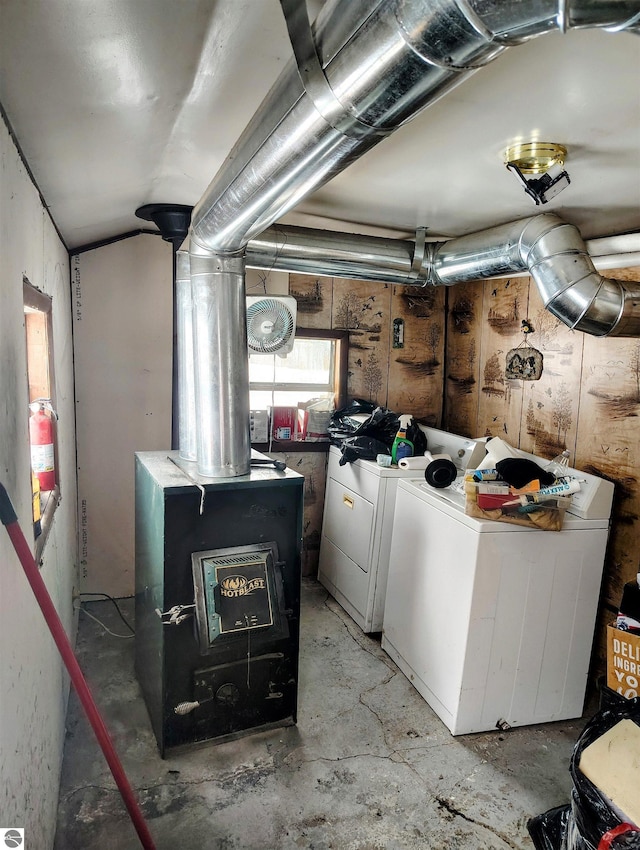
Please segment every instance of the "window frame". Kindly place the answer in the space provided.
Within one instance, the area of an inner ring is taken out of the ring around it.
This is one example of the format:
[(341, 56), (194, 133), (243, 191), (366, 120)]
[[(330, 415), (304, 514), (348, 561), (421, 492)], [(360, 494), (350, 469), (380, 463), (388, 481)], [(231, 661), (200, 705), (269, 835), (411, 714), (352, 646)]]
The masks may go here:
[[(347, 398), (349, 331), (341, 329), (328, 329), (302, 328), (296, 327), (295, 338), (306, 339), (331, 340), (336, 343), (334, 378), (333, 386), (335, 409), (339, 409), (345, 406)], [(329, 441), (319, 442), (310, 442), (290, 440), (282, 441), (273, 439), (266, 443), (252, 443), (254, 447), (260, 450), (270, 449), (274, 451), (325, 451)], [(292, 389), (306, 389), (294, 384), (289, 384)], [(250, 383), (250, 389), (258, 389)]]
[[(25, 335), (26, 373), (28, 404), (32, 404), (29, 368), (30, 357), (27, 321), (28, 310), (32, 310), (44, 315), (44, 321), (46, 340), (48, 382), (49, 396), (53, 410), (57, 410), (53, 329), (53, 298), (34, 285), (23, 275), (23, 308)], [(60, 499), (60, 478), (57, 421), (54, 417), (53, 425), (55, 487), (46, 493), (46, 497), (41, 497), (41, 533), (34, 538), (35, 548), (35, 560), (39, 562), (52, 524), (53, 516)], [(31, 471), (31, 459), (29, 459), (29, 468)]]

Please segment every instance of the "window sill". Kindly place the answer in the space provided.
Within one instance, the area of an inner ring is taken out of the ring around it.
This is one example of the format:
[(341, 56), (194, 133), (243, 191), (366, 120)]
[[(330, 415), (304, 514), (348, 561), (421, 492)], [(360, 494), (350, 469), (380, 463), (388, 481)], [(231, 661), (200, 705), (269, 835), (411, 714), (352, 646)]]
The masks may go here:
[(318, 452), (327, 452), (331, 444), (330, 441), (316, 442), (297, 441), (287, 440), (274, 440), (270, 443), (252, 443), (252, 448), (263, 453), (295, 453)]
[(60, 490), (56, 485), (56, 488), (43, 494), (42, 499), (41, 512), (41, 532), (35, 540), (34, 555), (35, 561), (41, 566), (40, 562), (42, 555), (52, 524), (54, 513), (60, 501)]

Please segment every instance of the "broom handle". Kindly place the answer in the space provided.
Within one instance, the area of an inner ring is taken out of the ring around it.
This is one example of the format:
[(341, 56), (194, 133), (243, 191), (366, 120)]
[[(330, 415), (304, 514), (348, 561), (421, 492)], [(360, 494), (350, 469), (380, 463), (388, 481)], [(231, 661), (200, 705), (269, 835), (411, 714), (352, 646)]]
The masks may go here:
[(84, 677), (58, 614), (39, 571), (38, 567), (20, 527), (11, 501), (4, 486), (0, 482), (0, 520), (5, 527), (54, 640), (67, 669), (76, 691), (108, 764), (140, 840), (144, 850), (155, 850), (155, 845), (113, 744)]

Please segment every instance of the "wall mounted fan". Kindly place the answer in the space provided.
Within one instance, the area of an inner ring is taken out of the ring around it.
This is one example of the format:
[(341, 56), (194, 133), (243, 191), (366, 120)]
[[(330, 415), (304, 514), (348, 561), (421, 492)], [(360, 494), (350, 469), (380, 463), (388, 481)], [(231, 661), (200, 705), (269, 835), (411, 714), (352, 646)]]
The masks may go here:
[(296, 323), (296, 310), (297, 304), (295, 298), (288, 296), (247, 296), (246, 300), (247, 304), (247, 336), (249, 352), (257, 354), (277, 354), (283, 358), (293, 348)]

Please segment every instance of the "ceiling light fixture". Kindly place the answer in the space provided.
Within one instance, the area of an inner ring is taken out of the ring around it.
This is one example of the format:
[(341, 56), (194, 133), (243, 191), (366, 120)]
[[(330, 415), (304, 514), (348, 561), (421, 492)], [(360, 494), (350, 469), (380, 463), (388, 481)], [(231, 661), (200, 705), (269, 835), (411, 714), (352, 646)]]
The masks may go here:
[[(525, 188), (525, 192), (533, 199), (536, 205), (544, 204), (556, 196), (571, 183), (568, 173), (563, 169), (567, 149), (558, 143), (543, 142), (518, 143), (507, 149), (504, 155), (505, 166), (513, 172)], [(542, 176), (529, 178), (524, 175), (541, 175)]]

